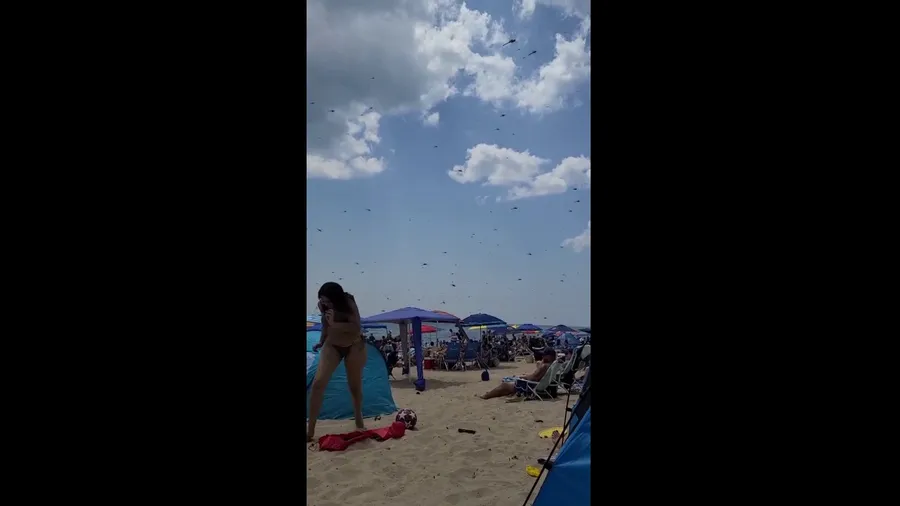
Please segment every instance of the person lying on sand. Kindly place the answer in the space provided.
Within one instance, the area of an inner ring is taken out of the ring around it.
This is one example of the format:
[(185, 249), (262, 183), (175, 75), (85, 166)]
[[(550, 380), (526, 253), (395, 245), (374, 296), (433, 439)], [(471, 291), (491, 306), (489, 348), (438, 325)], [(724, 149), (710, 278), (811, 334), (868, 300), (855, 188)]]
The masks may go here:
[[(540, 381), (547, 372), (550, 366), (556, 358), (556, 354), (554, 350), (549, 348), (544, 348), (542, 355), (542, 360), (538, 362), (535, 370), (531, 373), (518, 378), (519, 380), (534, 381)], [(483, 399), (490, 399), (512, 395), (516, 393), (515, 383), (501, 382), (502, 383), (492, 390), (479, 397)]]

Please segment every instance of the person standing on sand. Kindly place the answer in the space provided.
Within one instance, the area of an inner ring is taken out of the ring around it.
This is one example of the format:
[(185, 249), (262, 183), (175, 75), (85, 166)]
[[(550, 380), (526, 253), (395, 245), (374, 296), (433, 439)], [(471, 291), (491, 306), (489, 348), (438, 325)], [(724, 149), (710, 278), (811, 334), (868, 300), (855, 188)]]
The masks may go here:
[(318, 306), (323, 315), (321, 337), (320, 342), (313, 347), (314, 352), (319, 351), (319, 361), (317, 371), (311, 387), (307, 436), (307, 441), (311, 442), (314, 438), (316, 422), (323, 402), (325, 389), (334, 371), (342, 360), (345, 364), (347, 379), (354, 410), (356, 426), (358, 430), (365, 430), (362, 414), (362, 371), (367, 359), (365, 340), (362, 335), (360, 314), (354, 298), (351, 294), (345, 292), (341, 286), (333, 281), (322, 285), (318, 293), (319, 300)]

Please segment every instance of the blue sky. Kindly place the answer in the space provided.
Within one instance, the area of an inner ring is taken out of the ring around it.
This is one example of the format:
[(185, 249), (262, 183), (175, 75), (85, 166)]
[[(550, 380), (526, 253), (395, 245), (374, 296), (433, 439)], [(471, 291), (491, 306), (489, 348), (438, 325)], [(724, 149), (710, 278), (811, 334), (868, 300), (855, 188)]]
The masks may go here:
[[(311, 2), (308, 11), (310, 36), (307, 72), (307, 312), (313, 312), (319, 285), (335, 280), (356, 296), (363, 316), (407, 306), (446, 310), (461, 317), (485, 311), (513, 323), (590, 325), (590, 31), (589, 2), (456, 2), (442, 0), (420, 4), (399, 1), (355, 5), (351, 2)], [(332, 38), (342, 26), (351, 40)], [(499, 47), (512, 37), (517, 43)]]

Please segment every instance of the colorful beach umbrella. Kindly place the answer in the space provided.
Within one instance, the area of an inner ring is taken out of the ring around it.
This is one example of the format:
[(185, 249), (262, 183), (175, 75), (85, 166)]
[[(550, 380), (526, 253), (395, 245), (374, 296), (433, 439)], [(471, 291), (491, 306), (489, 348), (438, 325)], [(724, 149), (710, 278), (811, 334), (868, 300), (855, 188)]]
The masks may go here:
[(555, 326), (550, 328), (545, 331), (545, 332), (549, 333), (550, 332), (559, 332), (557, 331), (566, 332), (578, 332), (577, 330), (572, 328), (565, 325), (557, 325)]
[(460, 322), (462, 326), (468, 327), (485, 326), (507, 326), (506, 322), (492, 315), (481, 313), (469, 315)]
[(460, 319), (456, 316), (448, 312), (440, 310), (437, 310), (433, 309), (432, 312), (445, 315), (456, 319), (458, 320)]

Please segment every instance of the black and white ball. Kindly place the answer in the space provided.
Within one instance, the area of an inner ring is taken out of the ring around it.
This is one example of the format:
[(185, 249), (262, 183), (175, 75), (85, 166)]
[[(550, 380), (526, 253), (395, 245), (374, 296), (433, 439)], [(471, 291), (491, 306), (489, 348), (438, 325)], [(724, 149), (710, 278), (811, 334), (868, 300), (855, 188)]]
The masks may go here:
[(412, 429), (416, 426), (417, 420), (417, 415), (413, 410), (409, 409), (401, 409), (396, 416), (396, 421), (403, 422), (407, 429)]

